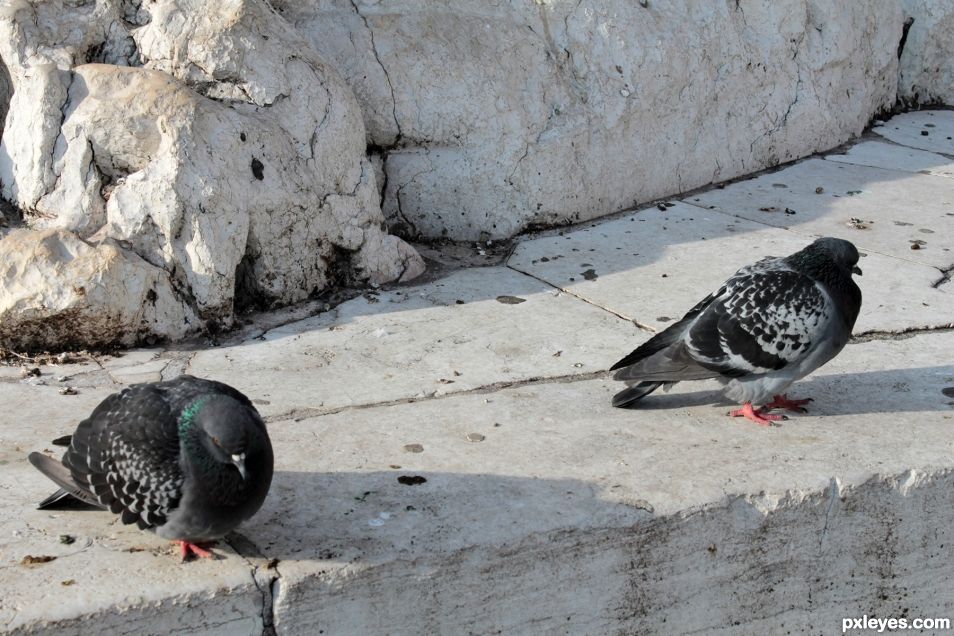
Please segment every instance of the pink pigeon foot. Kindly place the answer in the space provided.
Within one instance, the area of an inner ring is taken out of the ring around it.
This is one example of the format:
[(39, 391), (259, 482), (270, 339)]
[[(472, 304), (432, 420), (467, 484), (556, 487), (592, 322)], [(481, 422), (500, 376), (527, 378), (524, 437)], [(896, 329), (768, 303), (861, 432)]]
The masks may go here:
[(214, 558), (214, 552), (205, 549), (194, 543), (183, 540), (178, 540), (175, 542), (180, 545), (182, 561), (186, 561), (189, 560), (189, 555), (192, 554), (199, 558)]
[(784, 415), (778, 415), (766, 413), (764, 409), (753, 409), (751, 402), (745, 402), (742, 408), (731, 411), (727, 414), (733, 417), (744, 417), (762, 426), (770, 426), (773, 421), (777, 421), (787, 419)]
[(814, 400), (810, 398), (800, 399), (789, 399), (786, 394), (776, 394), (770, 403), (763, 405), (762, 410), (783, 409), (793, 412), (805, 413), (808, 410), (803, 406)]

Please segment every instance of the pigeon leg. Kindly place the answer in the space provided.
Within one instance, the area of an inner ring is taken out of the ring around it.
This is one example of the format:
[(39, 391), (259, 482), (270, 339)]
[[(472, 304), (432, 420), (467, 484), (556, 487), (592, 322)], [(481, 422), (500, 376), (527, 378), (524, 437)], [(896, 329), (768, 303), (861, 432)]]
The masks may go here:
[(733, 417), (744, 417), (762, 426), (770, 426), (772, 422), (786, 419), (784, 415), (775, 415), (764, 412), (764, 409), (753, 409), (751, 402), (745, 402), (742, 408), (731, 411), (727, 414)]
[(188, 560), (190, 552), (199, 558), (214, 558), (214, 553), (209, 550), (207, 550), (194, 543), (183, 540), (177, 540), (176, 542), (180, 545), (182, 561)]
[(775, 394), (771, 402), (763, 406), (761, 410), (769, 410), (781, 408), (790, 411), (804, 413), (808, 410), (803, 406), (814, 400), (810, 398), (800, 399), (789, 399), (786, 394)]

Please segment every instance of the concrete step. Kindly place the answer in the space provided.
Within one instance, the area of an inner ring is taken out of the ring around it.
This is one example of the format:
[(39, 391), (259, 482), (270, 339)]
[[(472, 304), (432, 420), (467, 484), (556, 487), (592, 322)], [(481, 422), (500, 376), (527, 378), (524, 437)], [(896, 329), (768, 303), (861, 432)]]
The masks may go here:
[[(0, 625), (4, 633), (258, 634), (583, 633), (835, 633), (847, 617), (954, 617), (954, 362), (954, 302), (948, 277), (954, 262), (954, 189), (950, 178), (954, 147), (898, 145), (919, 135), (929, 113), (902, 117), (882, 125), (901, 136), (865, 140), (837, 155), (814, 158), (774, 172), (598, 223), (526, 238), (502, 265), (461, 270), (427, 283), (378, 291), (226, 347), (151, 349), (40, 366), (41, 376), (21, 378), (19, 367), (0, 367)], [(34, 510), (53, 486), (25, 460), (29, 450), (59, 451), (48, 442), (70, 431), (101, 400), (127, 383), (158, 379), (185, 371), (225, 381), (247, 392), (267, 418), (277, 457), (273, 489), (259, 514), (218, 546), (219, 560), (179, 563), (170, 543), (121, 524), (107, 512)], [(635, 410), (612, 409), (609, 398), (621, 387), (602, 370), (680, 315), (742, 265), (766, 255), (791, 253), (820, 233), (849, 238), (861, 249), (865, 300), (855, 333), (863, 334), (836, 359), (792, 388), (793, 395), (815, 398), (808, 411), (769, 429), (724, 416), (729, 407), (713, 382), (685, 383), (649, 397)]]

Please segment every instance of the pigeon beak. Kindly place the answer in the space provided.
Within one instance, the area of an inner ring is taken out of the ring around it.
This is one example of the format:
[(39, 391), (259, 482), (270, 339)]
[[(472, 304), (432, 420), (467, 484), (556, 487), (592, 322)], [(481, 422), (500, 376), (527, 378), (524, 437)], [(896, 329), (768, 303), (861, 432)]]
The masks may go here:
[(862, 270), (857, 265), (852, 268), (852, 272), (860, 276), (862, 275)]
[(247, 474), (245, 466), (245, 452), (240, 454), (235, 454), (231, 455), (232, 462), (238, 470), (244, 482), (247, 478)]

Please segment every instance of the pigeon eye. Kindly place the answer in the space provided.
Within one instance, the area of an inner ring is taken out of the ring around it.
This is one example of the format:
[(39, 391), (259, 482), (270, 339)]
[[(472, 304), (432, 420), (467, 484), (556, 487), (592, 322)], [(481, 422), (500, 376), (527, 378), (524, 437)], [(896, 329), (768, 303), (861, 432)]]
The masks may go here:
[(212, 440), (213, 442), (216, 446), (220, 446), (220, 441), (218, 437), (212, 436)]

